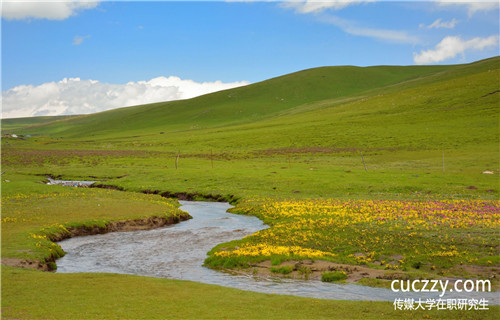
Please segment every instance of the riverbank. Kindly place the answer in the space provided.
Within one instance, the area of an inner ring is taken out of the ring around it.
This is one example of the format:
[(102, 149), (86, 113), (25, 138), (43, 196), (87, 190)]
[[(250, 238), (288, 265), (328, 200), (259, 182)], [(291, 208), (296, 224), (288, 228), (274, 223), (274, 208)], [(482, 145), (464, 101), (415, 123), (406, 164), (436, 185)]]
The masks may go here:
[(71, 237), (106, 233), (111, 232), (152, 229), (186, 220), (190, 218), (189, 214), (178, 209), (179, 204), (175, 200), (163, 198), (157, 195), (149, 195), (91, 188), (72, 188), (56, 185), (48, 186), (37, 181), (37, 177), (32, 176), (16, 175), (11, 178), (8, 183), (2, 183), (2, 264), (48, 271), (52, 271), (56, 269), (55, 259), (64, 256), (64, 252), (55, 242)]
[[(403, 280), (418, 279), (414, 274), (410, 274), (399, 271), (376, 269), (358, 265), (336, 263), (328, 261), (318, 260), (292, 260), (286, 261), (278, 265), (273, 265), (270, 260), (252, 264), (247, 268), (241, 268), (231, 269), (219, 268), (218, 270), (232, 274), (239, 275), (244, 275), (253, 277), (266, 279), (272, 277), (277, 278), (301, 280), (316, 281), (322, 281), (323, 274), (332, 272), (345, 274), (340, 279), (333, 281), (342, 284), (355, 284), (372, 287), (385, 288), (390, 289), (393, 280)], [(426, 279), (437, 279), (445, 281), (459, 289), (464, 289), (464, 277), (471, 276), (476, 279), (485, 279), (490, 281), (491, 285), (491, 291), (496, 292), (500, 291), (499, 281), (491, 280), (496, 278), (499, 273), (499, 267), (491, 267), (468, 265), (457, 266), (456, 270), (451, 270), (451, 274), (462, 274), (462, 277), (447, 277), (432, 275), (427, 275)], [(394, 287), (399, 289), (399, 283)], [(422, 277), (423, 273), (418, 275)]]
[[(60, 228), (64, 231), (53, 234), (49, 233), (44, 235), (53, 243), (74, 237), (83, 236), (88, 236), (100, 234), (104, 234), (110, 232), (123, 232), (143, 230), (150, 230), (181, 222), (193, 218), (185, 212), (175, 216), (163, 217), (153, 216), (139, 219), (123, 220), (109, 221), (103, 226), (97, 225), (83, 225), (72, 227), (72, 226)], [(65, 254), (63, 251), (62, 255), (59, 253), (53, 254), (42, 261), (36, 261), (19, 258), (2, 258), (1, 263), (3, 265), (25, 268), (36, 269), (43, 271), (54, 271), (57, 269), (56, 260)]]

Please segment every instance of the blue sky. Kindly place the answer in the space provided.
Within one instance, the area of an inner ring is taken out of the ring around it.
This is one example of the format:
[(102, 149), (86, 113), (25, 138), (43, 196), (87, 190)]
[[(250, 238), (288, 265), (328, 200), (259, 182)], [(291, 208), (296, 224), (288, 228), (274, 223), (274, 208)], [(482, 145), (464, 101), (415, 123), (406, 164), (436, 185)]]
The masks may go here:
[(439, 1), (398, 2), (392, 1), (325, 2), (303, 1), (284, 2), (232, 1), (209, 1), (99, 2), (85, 3), (69, 1), (37, 4), (21, 3), (12, 0), (4, 3), (2, 14), (2, 117), (88, 113), (129, 105), (186, 98), (213, 91), (260, 81), (307, 68), (338, 65), (372, 66), (377, 65), (453, 64), (470, 62), (499, 55), (499, 10), (497, 1), (479, 3), (451, 3)]

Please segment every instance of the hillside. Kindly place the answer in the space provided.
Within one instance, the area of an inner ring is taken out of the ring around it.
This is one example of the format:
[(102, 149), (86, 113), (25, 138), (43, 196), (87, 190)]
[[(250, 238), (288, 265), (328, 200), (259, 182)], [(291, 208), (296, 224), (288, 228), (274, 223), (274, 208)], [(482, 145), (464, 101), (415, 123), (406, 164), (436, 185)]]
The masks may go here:
[(208, 145), (238, 151), (249, 149), (269, 149), (299, 147), (325, 147), (367, 149), (372, 148), (435, 149), (461, 148), (465, 146), (491, 145), (498, 142), (498, 82), (500, 57), (465, 65), (452, 66), (372, 67), (326, 67), (306, 70), (247, 86), (215, 93), (191, 99), (124, 108), (85, 116), (59, 117), (50, 123), (49, 118), (13, 119), (3, 120), (4, 129), (16, 128), (20, 134), (45, 135), (70, 138), (99, 140), (111, 138), (126, 141), (133, 135), (134, 145), (140, 146), (146, 144), (155, 148), (167, 144), (183, 149)]
[(422, 79), (441, 72), (454, 69), (454, 66), (424, 66), (396, 67), (384, 66), (364, 68), (346, 66), (342, 67), (325, 67), (305, 70), (243, 87), (223, 91), (187, 100), (159, 103), (113, 110), (96, 114), (73, 117), (46, 124), (45, 118), (40, 126), (27, 129), (25, 133), (40, 135), (46, 134), (67, 137), (81, 137), (90, 135), (101, 136), (117, 136), (138, 135), (160, 131), (167, 132), (207, 128), (240, 123), (249, 123), (275, 116), (281, 112), (326, 99), (346, 99), (355, 97), (367, 91), (375, 92), (382, 88), (416, 79)]
[(41, 117), (28, 117), (24, 118), (2, 119), (1, 121), (1, 125), (2, 132), (9, 133), (13, 131), (20, 130), (24, 128), (36, 125), (41, 125), (59, 120), (67, 119), (73, 116), (43, 116)]

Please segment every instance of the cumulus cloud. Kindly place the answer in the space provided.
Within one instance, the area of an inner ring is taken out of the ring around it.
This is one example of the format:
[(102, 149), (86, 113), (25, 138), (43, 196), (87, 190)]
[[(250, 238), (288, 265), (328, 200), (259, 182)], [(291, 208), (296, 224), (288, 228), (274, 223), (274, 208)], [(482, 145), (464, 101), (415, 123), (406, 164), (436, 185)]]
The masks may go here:
[(427, 26), (424, 24), (420, 24), (419, 26), (420, 28), (435, 29), (443, 28), (452, 29), (457, 25), (459, 21), (458, 20), (454, 18), (450, 21), (442, 21), (442, 19), (440, 18), (436, 20), (431, 24)]
[(497, 48), (499, 43), (499, 35), (493, 35), (486, 38), (477, 37), (469, 40), (464, 40), (457, 36), (450, 36), (446, 37), (432, 49), (422, 51), (418, 54), (414, 52), (414, 62), (417, 64), (427, 64), (438, 63), (455, 57), (460, 54), (464, 55), (466, 51), (480, 51), (489, 48)]
[(59, 20), (63, 20), (75, 15), (79, 11), (95, 8), (99, 3), (99, 0), (78, 0), (74, 1), (64, 0), (38, 1), (12, 0), (2, 0), (2, 17), (9, 20), (38, 19)]
[(12, 118), (38, 116), (47, 116), (79, 114), (85, 114), (98, 112), (121, 107), (190, 98), (217, 91), (250, 84), (246, 81), (229, 83), (224, 83), (220, 81), (199, 83), (191, 80), (184, 80), (174, 76), (168, 77), (159, 77), (146, 81), (131, 82), (124, 84), (112, 84), (104, 83), (94, 80), (82, 80), (78, 78), (65, 78), (58, 82), (49, 82), (37, 86), (29, 85), (18, 86), (3, 92), (2, 97), (2, 118)]

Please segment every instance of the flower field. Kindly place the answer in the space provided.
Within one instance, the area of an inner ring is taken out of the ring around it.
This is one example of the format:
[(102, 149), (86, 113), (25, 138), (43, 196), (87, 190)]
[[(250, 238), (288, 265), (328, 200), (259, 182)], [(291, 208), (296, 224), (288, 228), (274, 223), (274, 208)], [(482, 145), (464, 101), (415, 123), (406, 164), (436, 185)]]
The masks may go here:
[(345, 201), (339, 200), (316, 200), (276, 201), (262, 200), (242, 203), (232, 210), (238, 213), (253, 214), (264, 220), (270, 227), (240, 241), (222, 245), (214, 249), (211, 256), (207, 261), (208, 265), (231, 267), (231, 262), (243, 267), (249, 261), (271, 260), (275, 265), (285, 260), (317, 259), (356, 265), (365, 265), (370, 267), (403, 271), (423, 271), (445, 275), (452, 267), (460, 265), (499, 266), (499, 247), (498, 232), (500, 224), (500, 206), (498, 201), (466, 200), (416, 200), (410, 201), (366, 200)]

